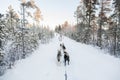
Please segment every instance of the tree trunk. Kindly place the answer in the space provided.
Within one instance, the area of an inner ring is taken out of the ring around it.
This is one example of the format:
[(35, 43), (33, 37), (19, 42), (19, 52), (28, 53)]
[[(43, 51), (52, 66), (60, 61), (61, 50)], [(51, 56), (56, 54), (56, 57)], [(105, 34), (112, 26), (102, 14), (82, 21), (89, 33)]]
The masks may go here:
[(24, 32), (23, 31), (25, 27), (25, 4), (22, 5), (23, 9), (23, 17), (22, 30), (22, 39), (23, 51), (23, 56), (25, 54), (25, 50), (23, 49), (25, 49), (24, 44)]

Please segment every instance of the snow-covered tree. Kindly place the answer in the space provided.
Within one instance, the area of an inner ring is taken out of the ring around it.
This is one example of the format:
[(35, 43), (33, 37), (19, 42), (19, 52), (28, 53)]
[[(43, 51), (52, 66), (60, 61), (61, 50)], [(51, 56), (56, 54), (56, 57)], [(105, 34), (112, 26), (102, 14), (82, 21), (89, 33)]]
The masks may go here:
[(4, 30), (5, 30), (5, 26), (4, 15), (2, 14), (0, 14), (0, 75), (3, 75), (6, 69), (6, 64), (7, 66), (6, 59), (5, 61), (6, 56), (4, 47), (6, 42), (5, 43), (6, 39), (6, 34)]

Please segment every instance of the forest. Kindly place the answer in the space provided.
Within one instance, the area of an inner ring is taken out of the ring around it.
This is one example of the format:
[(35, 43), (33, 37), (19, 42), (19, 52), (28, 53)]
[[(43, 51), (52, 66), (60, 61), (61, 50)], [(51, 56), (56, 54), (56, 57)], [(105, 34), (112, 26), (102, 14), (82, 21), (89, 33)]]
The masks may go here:
[(118, 0), (81, 0), (74, 14), (75, 19), (76, 17), (76, 22), (77, 24), (73, 26), (74, 25), (70, 25), (66, 20), (62, 25), (58, 25), (55, 30), (57, 32), (66, 36), (70, 37), (72, 39), (77, 40), (75, 41), (80, 42), (88, 45), (92, 45), (104, 50), (110, 53), (110, 55), (117, 56), (115, 57), (120, 57), (120, 1)]
[(40, 25), (40, 21), (43, 19), (42, 12), (38, 6), (39, 5), (36, 5), (34, 0), (28, 0), (30, 1), (22, 0), (18, 0), (20, 11), (15, 11), (11, 4), (9, 5), (6, 13), (4, 14), (0, 13), (0, 77), (4, 74), (7, 69), (12, 69), (12, 68), (18, 60), (24, 59), (30, 55), (36, 50), (39, 45), (44, 44), (48, 44), (55, 35), (55, 33), (59, 33), (60, 34), (68, 37), (76, 41), (87, 45), (91, 45), (105, 51), (111, 55), (120, 58), (120, 0), (80, 0), (78, 7), (77, 5), (75, 11), (73, 15), (76, 19), (76, 23), (75, 25), (71, 25), (68, 21), (66, 21), (62, 24), (58, 24), (55, 28), (55, 30), (51, 30), (48, 26)]
[[(13, 7), (12, 9), (12, 5), (8, 6), (7, 13), (3, 14), (0, 14), (0, 75), (3, 75), (6, 70), (9, 69), (10, 69), (14, 66), (15, 62), (21, 59), (23, 59), (30, 55), (36, 49), (40, 43), (43, 44), (48, 43), (53, 36), (54, 36), (53, 31), (50, 30), (48, 26), (42, 26), (40, 27), (39, 23), (42, 18), (41, 12), (39, 8), (35, 3), (33, 0), (31, 0), (27, 2), (25, 2), (25, 0), (22, 1), (19, 1), (20, 5), (17, 6), (20, 6), (21, 11), (17, 12), (18, 11), (14, 11)], [(30, 13), (30, 9), (34, 9), (34, 13), (32, 10)], [(33, 23), (30, 22), (30, 18), (31, 19)]]

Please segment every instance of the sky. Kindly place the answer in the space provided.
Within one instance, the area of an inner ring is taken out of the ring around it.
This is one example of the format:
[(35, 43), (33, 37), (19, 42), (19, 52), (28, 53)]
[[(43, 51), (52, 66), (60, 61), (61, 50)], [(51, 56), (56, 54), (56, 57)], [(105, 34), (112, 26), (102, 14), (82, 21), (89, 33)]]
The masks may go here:
[[(38, 5), (40, 9), (43, 17), (43, 19), (40, 23), (41, 25), (45, 25), (51, 27), (49, 28), (53, 28), (57, 25), (62, 24), (66, 21), (67, 21), (71, 24), (73, 24), (77, 21), (76, 20), (74, 16), (74, 13), (76, 9), (79, 4), (79, 1), (81, 0), (34, 0), (37, 5), (37, 7)], [(20, 1), (18, 0), (2, 0), (1, 4), (0, 2), (0, 6), (1, 10), (0, 8), (0, 13), (5, 13), (8, 8), (9, 5), (13, 5), (12, 6), (15, 10), (16, 11), (18, 12), (19, 10), (20, 5)]]

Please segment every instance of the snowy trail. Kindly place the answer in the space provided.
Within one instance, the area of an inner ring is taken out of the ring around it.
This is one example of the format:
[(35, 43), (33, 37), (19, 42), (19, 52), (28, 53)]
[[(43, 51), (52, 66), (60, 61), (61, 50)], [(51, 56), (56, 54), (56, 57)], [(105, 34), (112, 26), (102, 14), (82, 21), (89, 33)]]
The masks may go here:
[[(108, 55), (102, 53), (101, 51), (94, 48), (88, 45), (83, 45), (85, 44), (78, 43), (68, 38), (64, 37), (63, 42), (65, 45), (67, 49), (66, 49), (70, 56), (70, 65), (66, 67), (68, 79), (66, 80), (120, 80), (120, 60)], [(64, 63), (58, 64), (56, 59), (57, 51), (59, 48), (60, 41), (59, 43), (58, 38), (59, 37), (55, 37), (49, 44), (41, 45), (39, 47), (31, 56), (23, 60), (18, 61), (14, 68), (12, 70), (8, 70), (8, 71), (4, 76), (0, 77), (0, 80), (65, 80), (65, 75), (64, 77), (65, 72), (65, 68), (63, 64)]]

